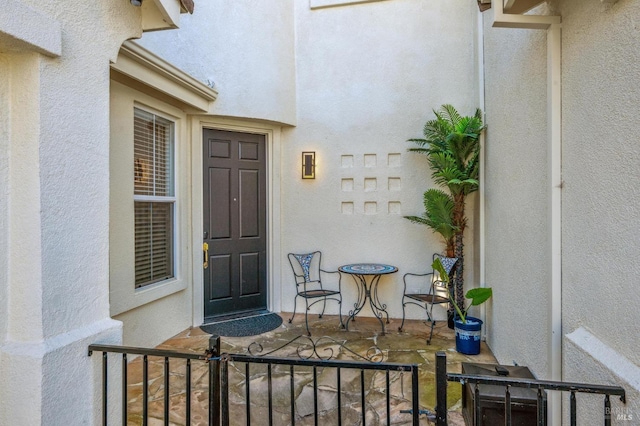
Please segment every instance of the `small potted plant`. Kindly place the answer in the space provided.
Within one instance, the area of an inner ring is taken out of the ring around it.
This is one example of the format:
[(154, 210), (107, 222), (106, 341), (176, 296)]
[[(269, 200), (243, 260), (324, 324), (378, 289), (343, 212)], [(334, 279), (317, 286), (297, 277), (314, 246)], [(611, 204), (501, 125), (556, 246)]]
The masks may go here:
[[(461, 353), (465, 354), (474, 355), (479, 354), (480, 350), (482, 320), (467, 315), (467, 312), (470, 307), (480, 305), (492, 297), (492, 288), (488, 287), (470, 289), (464, 296), (471, 301), (466, 308), (464, 306), (460, 307), (456, 302), (451, 291), (448, 291), (450, 302), (454, 309), (456, 314), (454, 321), (456, 340), (456, 350)], [(449, 289), (450, 281), (449, 276), (446, 271), (439, 258), (436, 258), (432, 265), (433, 269), (439, 273), (441, 279)]]

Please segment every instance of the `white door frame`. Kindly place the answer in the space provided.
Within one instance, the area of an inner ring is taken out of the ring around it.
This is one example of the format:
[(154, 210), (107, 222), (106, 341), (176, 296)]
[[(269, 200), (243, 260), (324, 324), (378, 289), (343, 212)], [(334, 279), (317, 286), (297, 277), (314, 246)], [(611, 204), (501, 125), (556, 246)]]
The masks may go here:
[(230, 131), (265, 135), (267, 152), (266, 160), (267, 174), (267, 210), (266, 214), (267, 230), (267, 308), (274, 312), (281, 312), (281, 284), (282, 268), (280, 245), (280, 210), (281, 206), (280, 191), (280, 165), (281, 126), (246, 120), (208, 116), (192, 116), (191, 127), (191, 166), (192, 170), (191, 177), (192, 202), (191, 211), (192, 218), (193, 254), (193, 326), (198, 326), (204, 323), (203, 259), (202, 250), (203, 220), (203, 209), (202, 146), (203, 142), (202, 135), (204, 128)]

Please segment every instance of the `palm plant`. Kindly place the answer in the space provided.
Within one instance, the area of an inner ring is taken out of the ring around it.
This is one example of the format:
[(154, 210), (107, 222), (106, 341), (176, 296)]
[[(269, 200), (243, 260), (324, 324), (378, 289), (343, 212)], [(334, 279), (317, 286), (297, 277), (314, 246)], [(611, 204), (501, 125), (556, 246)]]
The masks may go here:
[(438, 233), (443, 237), (446, 247), (446, 253), (447, 257), (454, 257), (455, 248), (454, 245), (456, 231), (459, 229), (453, 224), (454, 216), (454, 200), (450, 195), (439, 189), (433, 188), (423, 193), (423, 200), (425, 211), (422, 216), (406, 216), (404, 217), (415, 223), (426, 225), (434, 231)]
[[(478, 108), (473, 116), (461, 116), (453, 106), (446, 104), (438, 111), (434, 110), (435, 118), (426, 122), (423, 131), (424, 139), (408, 139), (418, 146), (408, 150), (427, 156), (433, 179), (435, 183), (448, 189), (450, 195), (442, 191), (430, 189), (424, 193), (425, 212), (422, 217), (410, 216), (406, 218), (412, 221), (424, 224), (442, 235), (446, 243), (446, 256), (458, 258), (452, 280), (454, 284), (456, 302), (461, 306), (464, 302), (464, 250), (463, 237), (467, 222), (465, 211), (466, 196), (478, 190), (479, 184), (478, 178), (479, 174), (480, 135), (484, 127), (481, 112)], [(447, 201), (443, 195), (448, 197)]]

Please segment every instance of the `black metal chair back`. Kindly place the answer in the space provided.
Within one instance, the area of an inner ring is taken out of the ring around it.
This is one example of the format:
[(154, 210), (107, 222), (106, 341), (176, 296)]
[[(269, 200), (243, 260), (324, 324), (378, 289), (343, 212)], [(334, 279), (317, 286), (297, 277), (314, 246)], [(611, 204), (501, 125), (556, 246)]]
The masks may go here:
[[(432, 269), (431, 272), (422, 274), (410, 273), (404, 274), (403, 279), (404, 286), (402, 300), (403, 316), (399, 331), (402, 331), (406, 315), (406, 306), (412, 304), (418, 306), (425, 310), (430, 326), (429, 335), (427, 339), (427, 345), (431, 342), (434, 327), (436, 322), (433, 316), (433, 309), (434, 305), (438, 305), (449, 304), (449, 298), (447, 285), (441, 278), (438, 272)], [(450, 275), (457, 262), (458, 258), (447, 257), (437, 253), (432, 256), (432, 261), (439, 258), (447, 274)]]
[[(339, 310), (340, 326), (344, 327), (341, 314), (341, 306), (342, 302), (341, 291), (341, 275), (339, 271), (330, 271), (322, 269), (322, 254), (319, 250), (313, 252), (300, 254), (288, 253), (288, 259), (294, 276), (296, 287), (296, 295), (294, 299), (294, 308), (292, 316), (289, 320), (290, 324), (295, 316), (298, 296), (305, 300), (305, 322), (307, 335), (311, 335), (308, 318), (308, 312), (311, 307), (318, 302), (322, 302), (322, 310), (318, 317), (321, 319), (325, 311), (327, 300), (333, 300), (338, 302)], [(325, 287), (322, 280), (323, 276), (336, 276), (337, 273), (337, 286)]]

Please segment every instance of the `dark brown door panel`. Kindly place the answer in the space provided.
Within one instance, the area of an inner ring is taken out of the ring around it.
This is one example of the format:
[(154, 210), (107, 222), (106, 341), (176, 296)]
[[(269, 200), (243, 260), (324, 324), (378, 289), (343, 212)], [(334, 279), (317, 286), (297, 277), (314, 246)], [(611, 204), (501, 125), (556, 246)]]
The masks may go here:
[(266, 309), (266, 149), (264, 136), (260, 135), (204, 129), (203, 134), (203, 174), (204, 242), (209, 243), (209, 266), (204, 275), (205, 318), (249, 310)]

